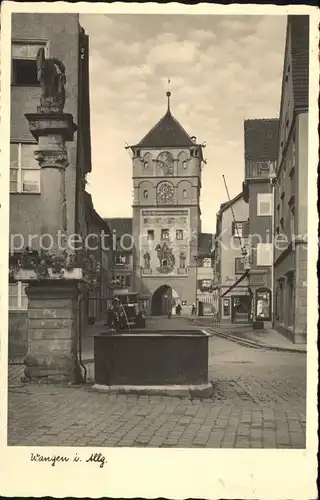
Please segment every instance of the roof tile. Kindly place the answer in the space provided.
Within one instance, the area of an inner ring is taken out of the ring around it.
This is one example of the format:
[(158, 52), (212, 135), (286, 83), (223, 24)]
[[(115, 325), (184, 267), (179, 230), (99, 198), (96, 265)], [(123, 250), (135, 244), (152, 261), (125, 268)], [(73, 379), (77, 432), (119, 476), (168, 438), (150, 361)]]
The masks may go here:
[(277, 158), (277, 146), (278, 136), (279, 120), (274, 118), (275, 119), (253, 119), (244, 121), (244, 127), (245, 159), (247, 161), (275, 161)]
[(308, 108), (309, 95), (309, 16), (304, 15), (289, 15), (288, 20), (287, 37), (290, 32), (291, 48), (292, 73), (294, 100), (294, 106), (300, 108)]
[(166, 113), (136, 146), (143, 148), (154, 147), (189, 147), (195, 145), (191, 138), (178, 121), (174, 118), (169, 109)]

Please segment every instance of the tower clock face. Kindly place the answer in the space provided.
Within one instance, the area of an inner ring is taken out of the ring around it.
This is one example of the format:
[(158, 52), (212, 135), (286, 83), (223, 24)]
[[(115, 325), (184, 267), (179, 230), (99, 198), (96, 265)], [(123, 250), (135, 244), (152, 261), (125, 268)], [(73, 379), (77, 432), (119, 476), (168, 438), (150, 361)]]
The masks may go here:
[(159, 166), (162, 170), (164, 175), (172, 175), (173, 173), (173, 159), (172, 155), (168, 152), (163, 152), (159, 154), (157, 161)]
[(158, 203), (163, 204), (167, 204), (172, 203), (174, 192), (174, 188), (172, 184), (168, 182), (163, 182), (158, 186), (157, 191), (157, 199)]

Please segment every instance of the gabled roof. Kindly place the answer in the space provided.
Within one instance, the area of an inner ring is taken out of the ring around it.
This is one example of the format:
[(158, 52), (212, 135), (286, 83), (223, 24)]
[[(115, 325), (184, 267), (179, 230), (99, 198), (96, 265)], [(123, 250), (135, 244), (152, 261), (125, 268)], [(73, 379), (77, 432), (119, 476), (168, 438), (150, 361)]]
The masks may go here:
[(132, 146), (144, 148), (155, 147), (159, 148), (168, 147), (185, 147), (196, 146), (189, 135), (171, 113), (170, 108), (168, 108), (167, 112), (136, 146)]
[[(132, 254), (133, 249), (131, 243), (132, 245), (132, 218), (111, 218), (107, 219), (104, 219), (108, 224), (112, 233), (115, 232), (116, 240), (113, 244), (113, 246), (115, 242), (115, 246), (113, 249), (124, 254)], [(123, 239), (120, 237), (127, 235)]]
[(220, 215), (221, 214), (232, 205), (243, 197), (243, 193), (241, 191), (239, 194), (234, 197), (234, 198), (229, 201), (229, 200), (221, 204), (220, 207), (218, 214)]
[(244, 121), (244, 139), (245, 161), (252, 161), (263, 162), (274, 161), (277, 159), (278, 147), (278, 139), (279, 119), (275, 118), (263, 119), (252, 119)]
[(295, 108), (308, 108), (309, 95), (309, 16), (305, 15), (288, 15), (287, 32), (287, 38), (290, 32), (291, 50), (292, 78), (293, 83), (294, 105)]
[(88, 224), (93, 223), (94, 223), (104, 230), (108, 233), (110, 232), (110, 228), (108, 224), (107, 220), (103, 219), (96, 211), (94, 207), (92, 198), (91, 194), (86, 191), (84, 193), (85, 214)]
[(117, 237), (120, 237), (125, 234), (128, 234), (132, 235), (132, 218), (108, 218), (104, 219), (108, 224), (110, 228), (111, 231), (115, 231), (117, 235)]

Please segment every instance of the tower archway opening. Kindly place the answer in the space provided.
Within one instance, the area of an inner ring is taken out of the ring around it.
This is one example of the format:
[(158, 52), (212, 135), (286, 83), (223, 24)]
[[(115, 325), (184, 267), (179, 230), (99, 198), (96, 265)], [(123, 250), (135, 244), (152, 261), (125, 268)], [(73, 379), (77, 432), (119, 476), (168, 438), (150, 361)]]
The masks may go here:
[(151, 316), (158, 316), (167, 315), (170, 313), (174, 315), (175, 313), (175, 309), (180, 300), (177, 292), (171, 287), (165, 284), (157, 288), (153, 294), (151, 302)]

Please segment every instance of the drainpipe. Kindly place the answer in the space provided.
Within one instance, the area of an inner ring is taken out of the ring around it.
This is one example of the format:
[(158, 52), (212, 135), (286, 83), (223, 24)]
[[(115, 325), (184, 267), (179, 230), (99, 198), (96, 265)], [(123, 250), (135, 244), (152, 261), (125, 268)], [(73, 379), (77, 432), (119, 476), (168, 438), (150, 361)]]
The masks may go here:
[(271, 310), (272, 324), (272, 328), (274, 328), (275, 320), (275, 316), (274, 313), (275, 309), (274, 278), (274, 264), (275, 246), (274, 242), (275, 234), (275, 230), (274, 226), (275, 222), (275, 212), (274, 201), (275, 185), (274, 180), (275, 182), (275, 175), (273, 172), (270, 176), (271, 200), (272, 205), (271, 224), (271, 232), (272, 236), (271, 240), (272, 246), (272, 254), (271, 277)]
[(82, 368), (84, 372), (84, 378), (83, 382), (86, 383), (87, 377), (87, 370), (82, 360), (82, 335), (83, 331), (82, 316), (82, 304), (84, 299), (83, 292), (80, 288), (80, 292), (78, 296), (78, 326), (77, 331), (78, 329), (78, 356), (79, 364)]

